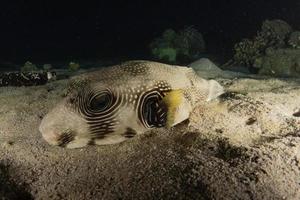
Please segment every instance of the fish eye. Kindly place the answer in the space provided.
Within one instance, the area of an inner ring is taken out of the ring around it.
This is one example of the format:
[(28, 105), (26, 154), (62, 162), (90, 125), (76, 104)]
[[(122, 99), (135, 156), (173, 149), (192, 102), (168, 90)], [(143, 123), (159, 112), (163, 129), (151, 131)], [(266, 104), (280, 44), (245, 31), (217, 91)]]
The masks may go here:
[(105, 110), (110, 106), (111, 100), (111, 96), (108, 94), (104, 92), (105, 93), (102, 93), (98, 94), (91, 98), (90, 105), (90, 109), (93, 111), (100, 112)]

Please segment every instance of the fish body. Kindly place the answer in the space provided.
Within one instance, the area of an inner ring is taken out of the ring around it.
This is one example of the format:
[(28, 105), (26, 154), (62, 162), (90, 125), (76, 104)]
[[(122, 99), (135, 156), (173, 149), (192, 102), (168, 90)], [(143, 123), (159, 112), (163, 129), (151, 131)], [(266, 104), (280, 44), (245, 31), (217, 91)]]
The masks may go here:
[(223, 91), (223, 87), (213, 80), (206, 80), (199, 77), (191, 68), (179, 66), (175, 66), (149, 61), (130, 61), (122, 64), (105, 68), (84, 74), (74, 78), (71, 82), (69, 91), (66, 97), (51, 111), (44, 117), (40, 125), (39, 129), (46, 141), (50, 144), (70, 148), (77, 148), (92, 144), (102, 145), (119, 143), (153, 128), (171, 127), (187, 119), (193, 108), (201, 103), (217, 98)]

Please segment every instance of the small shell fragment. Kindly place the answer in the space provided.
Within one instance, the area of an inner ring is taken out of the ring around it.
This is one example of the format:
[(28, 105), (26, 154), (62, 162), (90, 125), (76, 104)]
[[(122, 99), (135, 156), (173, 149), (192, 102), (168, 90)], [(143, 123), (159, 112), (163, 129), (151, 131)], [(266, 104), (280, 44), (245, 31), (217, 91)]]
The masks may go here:
[(246, 125), (250, 125), (254, 124), (257, 120), (256, 117), (251, 117), (246, 121)]
[(298, 110), (297, 108), (293, 114), (294, 117), (300, 117), (300, 108), (298, 108)]

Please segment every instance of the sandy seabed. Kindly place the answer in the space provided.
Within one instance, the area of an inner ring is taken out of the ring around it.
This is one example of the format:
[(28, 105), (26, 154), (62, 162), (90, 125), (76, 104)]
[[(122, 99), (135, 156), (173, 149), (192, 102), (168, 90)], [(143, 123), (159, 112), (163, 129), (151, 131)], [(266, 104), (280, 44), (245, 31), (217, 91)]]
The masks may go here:
[(62, 97), (68, 80), (55, 81), (44, 86), (26, 87), (0, 87), (0, 199), (188, 199), (300, 199), (300, 117), (294, 116), (300, 108), (300, 80), (286, 79), (225, 78), (217, 80), (231, 91), (236, 91), (222, 96), (220, 102), (213, 102), (207, 105), (197, 107), (192, 113), (189, 121), (169, 130), (164, 129), (154, 130), (120, 144), (104, 146), (91, 146), (81, 149), (66, 149), (50, 146), (43, 140), (38, 130), (39, 124), (42, 118)]

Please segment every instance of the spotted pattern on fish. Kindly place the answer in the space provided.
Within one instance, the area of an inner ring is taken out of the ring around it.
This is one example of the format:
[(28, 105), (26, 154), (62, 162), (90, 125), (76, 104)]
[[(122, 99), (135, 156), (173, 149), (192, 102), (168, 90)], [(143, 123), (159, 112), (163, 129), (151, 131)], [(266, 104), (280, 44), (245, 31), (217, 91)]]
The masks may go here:
[[(206, 101), (207, 97), (211, 98), (217, 95), (211, 92), (212, 88), (219, 85), (216, 82), (208, 81), (197, 76), (191, 68), (177, 66), (173, 66), (155, 62), (145, 61), (131, 61), (118, 65), (105, 68), (76, 77), (72, 80), (65, 99), (60, 103), (50, 112), (43, 119), (39, 128), (47, 142), (51, 144), (69, 148), (76, 148), (85, 146), (89, 144), (112, 144), (121, 142), (127, 139), (143, 133), (152, 128), (158, 128), (165, 127), (168, 122), (167, 118), (172, 114), (173, 118), (172, 124), (176, 124), (188, 117), (191, 110), (197, 103)], [(169, 94), (176, 94), (176, 98), (181, 98), (174, 101), (176, 105), (169, 105), (164, 102), (164, 98)], [(169, 106), (175, 106), (176, 110), (169, 111)], [(178, 90), (183, 92), (171, 93)]]

